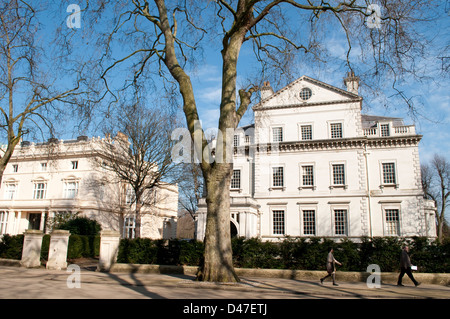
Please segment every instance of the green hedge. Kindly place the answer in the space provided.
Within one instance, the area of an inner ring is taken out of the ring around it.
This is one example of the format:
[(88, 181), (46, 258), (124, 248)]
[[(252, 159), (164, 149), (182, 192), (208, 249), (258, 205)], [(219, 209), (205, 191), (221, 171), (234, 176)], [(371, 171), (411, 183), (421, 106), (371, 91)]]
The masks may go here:
[[(75, 259), (83, 257), (94, 257), (99, 256), (100, 238), (99, 236), (70, 235), (68, 249), (68, 259)], [(13, 259), (20, 260), (22, 255), (24, 235), (19, 235), (11, 236), (5, 234), (0, 242), (0, 258)], [(50, 240), (50, 235), (46, 234), (43, 238), (41, 250), (41, 259), (48, 260), (48, 255)]]
[[(435, 241), (430, 242), (425, 238), (417, 237), (408, 240), (393, 237), (363, 238), (357, 243), (347, 239), (337, 242), (324, 238), (287, 238), (280, 242), (265, 242), (255, 238), (250, 239), (238, 238), (232, 238), (233, 259), (235, 267), (250, 268), (325, 270), (325, 263), (327, 254), (330, 248), (334, 248), (334, 257), (344, 265), (337, 268), (342, 271), (366, 271), (368, 264), (378, 264), (383, 272), (399, 271), (399, 259), (402, 246), (407, 243), (410, 247), (410, 254), (413, 264), (418, 266), (420, 272), (439, 273), (450, 273), (450, 239), (441, 244)], [(122, 239), (119, 246), (118, 263), (185, 265), (199, 266), (202, 262), (204, 247), (203, 243), (195, 240), (153, 240), (145, 238)], [(71, 235), (69, 239), (68, 259), (98, 256), (100, 240), (98, 236)], [(21, 259), (23, 240), (23, 235), (11, 236), (5, 234), (0, 243), (0, 258)], [(42, 258), (47, 260), (50, 235), (45, 235), (43, 239), (42, 252)]]
[(180, 265), (199, 265), (202, 259), (204, 247), (203, 248), (203, 243), (196, 241), (174, 240), (154, 240), (146, 238), (138, 238), (134, 239), (122, 239), (119, 244), (118, 261), (120, 263), (153, 264)]
[(0, 258), (21, 260), (22, 252), (24, 237), (24, 235), (19, 235), (13, 236), (6, 234), (5, 234), (1, 240), (0, 243)]
[(55, 227), (55, 229), (69, 230), (71, 234), (76, 235), (96, 236), (100, 234), (101, 229), (101, 225), (95, 220), (90, 219), (85, 217), (75, 217), (75, 218), (67, 221)]
[[(330, 248), (334, 248), (335, 258), (344, 264), (337, 269), (344, 271), (366, 271), (369, 264), (378, 264), (383, 272), (399, 271), (399, 259), (402, 246), (407, 243), (410, 247), (410, 254), (413, 264), (418, 265), (421, 272), (450, 272), (450, 239), (442, 244), (435, 242), (429, 243), (427, 239), (418, 237), (408, 240), (393, 237), (367, 238), (361, 238), (359, 244), (347, 239), (336, 242), (329, 239), (313, 237), (315, 238), (287, 238), (280, 242), (265, 242), (258, 239), (232, 238), (232, 245), (235, 267), (251, 268), (325, 270), (326, 257)], [(154, 264), (189, 265), (197, 266), (201, 264), (203, 256), (203, 243), (199, 241), (135, 239), (121, 239), (119, 248), (118, 263)]]
[(75, 259), (85, 257), (94, 257), (99, 256), (100, 242), (100, 236), (75, 235), (71, 235), (69, 238), (68, 253), (68, 259)]

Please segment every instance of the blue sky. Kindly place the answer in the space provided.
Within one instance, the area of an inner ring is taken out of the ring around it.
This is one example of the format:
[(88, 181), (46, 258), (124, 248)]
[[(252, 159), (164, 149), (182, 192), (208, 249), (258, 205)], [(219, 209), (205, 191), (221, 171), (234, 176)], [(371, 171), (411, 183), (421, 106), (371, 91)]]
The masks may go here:
[[(369, 114), (399, 117), (404, 118), (405, 124), (416, 124), (416, 133), (424, 135), (419, 148), (422, 163), (428, 162), (435, 152), (441, 154), (450, 160), (450, 111), (449, 68), (444, 82), (433, 82), (433, 76), (441, 72), (442, 62), (436, 56), (450, 56), (450, 52), (438, 52), (421, 62), (420, 70), (429, 70), (430, 79), (420, 82), (414, 79), (406, 79), (402, 86), (408, 97), (414, 97), (417, 114), (413, 116), (403, 101), (391, 97), (393, 93), (389, 86), (393, 79), (386, 78), (386, 87), (376, 97), (372, 96), (363, 83), (359, 93), (364, 99), (363, 112)], [(220, 43), (215, 37), (204, 39), (212, 42), (206, 44), (204, 55), (204, 60), (200, 60), (195, 72), (191, 71), (190, 75), (193, 82), (197, 105), (204, 128), (217, 128), (221, 90), (221, 67)], [(344, 63), (347, 50), (346, 43), (343, 33), (326, 25), (322, 30), (327, 31), (321, 38), (323, 44), (331, 54), (326, 64), (320, 66), (308, 64), (298, 58), (298, 65), (293, 74), (294, 79), (304, 75), (312, 77), (340, 88), (344, 88), (343, 78), (348, 70)], [(450, 44), (450, 4), (447, 0), (441, 4), (443, 10), (448, 10), (447, 15), (443, 15), (439, 20), (433, 23), (433, 28), (428, 27), (421, 31), (426, 37), (433, 38), (435, 44), (442, 46)], [(244, 45), (240, 53), (238, 69), (238, 88), (248, 83), (249, 74), (254, 74), (254, 54), (250, 45)], [(84, 38), (88, 39), (91, 33), (81, 15), (81, 29), (77, 29), (73, 39), (78, 38), (84, 50), (95, 50), (95, 47), (84, 42)], [(65, 10), (65, 5), (61, 5), (59, 11), (52, 16), (53, 22), (57, 25), (62, 22), (65, 27), (65, 19), (69, 14)], [(295, 15), (291, 17), (292, 28), (302, 29), (305, 22), (305, 16)], [(350, 59), (352, 63), (360, 60), (361, 49), (353, 44)], [(117, 59), (127, 55), (128, 46), (121, 44), (114, 51)], [(65, 128), (59, 130), (65, 139), (76, 137), (79, 132), (69, 131)], [(252, 113), (250, 109), (242, 120), (240, 125), (252, 123)], [(92, 127), (87, 131), (82, 133), (90, 135), (102, 135), (101, 131)], [(115, 75), (119, 80), (126, 70), (126, 66), (121, 66)], [(50, 27), (47, 32), (52, 32), (54, 27), (50, 21)], [(449, 58), (445, 66), (450, 67)], [(357, 63), (355, 67), (365, 68)], [(275, 91), (282, 87), (274, 86)], [(159, 98), (150, 95), (149, 99)], [(82, 56), (85, 52), (76, 52)], [(105, 28), (104, 24), (98, 28)]]
[[(439, 87), (417, 83), (411, 86), (411, 93), (420, 92), (423, 96), (422, 104), (418, 105), (420, 115), (412, 116), (405, 105), (398, 101), (386, 108), (381, 101), (371, 101), (369, 105), (363, 104), (363, 113), (368, 114), (403, 118), (406, 125), (415, 124), (417, 133), (423, 135), (419, 147), (421, 162), (425, 163), (431, 159), (434, 153), (441, 154), (450, 160), (450, 91), (447, 84)], [(192, 78), (195, 85), (194, 89), (196, 94), (200, 117), (205, 128), (216, 128), (219, 116), (218, 106), (221, 94), (221, 66), (217, 64), (203, 64)], [(298, 77), (305, 75), (344, 89), (343, 80), (346, 74), (341, 72), (323, 71), (315, 72), (311, 70), (299, 70)], [(239, 125), (245, 125), (252, 122), (252, 114), (250, 110), (243, 119)], [(364, 99), (364, 88), (361, 88), (361, 94)], [(281, 86), (273, 89), (276, 90), (281, 89)]]
[[(374, 99), (362, 85), (360, 92), (364, 99), (363, 113), (369, 114), (391, 116), (404, 118), (405, 124), (415, 124), (417, 133), (424, 135), (419, 148), (422, 163), (428, 162), (435, 152), (441, 154), (450, 160), (450, 97), (448, 69), (444, 82), (435, 82), (432, 78), (426, 81), (420, 82), (410, 78), (402, 87), (410, 98), (414, 96), (417, 115), (413, 116), (402, 101), (390, 97), (393, 93), (388, 86)], [(199, 114), (205, 128), (216, 128), (219, 115), (219, 104), (221, 92), (221, 55), (216, 43), (216, 50), (206, 49), (204, 53), (205, 59), (200, 63), (195, 72), (190, 73), (193, 82)], [(312, 77), (340, 88), (344, 88), (343, 79), (347, 70), (343, 63), (347, 49), (342, 35), (335, 32), (329, 32), (329, 36), (324, 38), (324, 44), (332, 54), (326, 67), (309, 66), (299, 60), (298, 67), (294, 72), (295, 78), (305, 75)], [(247, 76), (254, 60), (252, 49), (245, 45), (241, 51), (238, 72), (238, 87), (247, 83)], [(437, 28), (423, 31), (428, 35), (439, 38), (437, 42), (449, 44), (450, 14), (436, 23)], [(430, 71), (430, 76), (437, 74), (443, 63), (436, 56), (450, 56), (450, 52), (440, 52), (422, 62)], [(53, 36), (53, 28), (61, 22), (65, 25), (65, 20), (68, 14), (61, 5), (60, 11), (51, 16), (55, 25), (49, 22), (50, 26), (47, 30), (49, 37)], [(67, 129), (64, 122), (59, 127), (60, 138), (67, 139), (76, 137), (81, 133)], [(74, 35), (84, 42), (84, 36), (88, 37), (90, 32), (82, 21), (82, 28)], [(243, 125), (253, 122), (251, 109), (239, 124)], [(357, 60), (362, 51), (354, 46), (349, 58)], [(80, 132), (92, 136), (102, 135), (101, 131), (92, 127), (89, 131)], [(124, 47), (117, 47), (120, 51), (117, 58), (126, 53)], [(450, 58), (444, 66), (448, 67), (450, 63)], [(386, 77), (386, 83), (390, 83), (390, 79)], [(275, 91), (282, 88), (274, 86)], [(83, 51), (76, 53), (83, 55)], [(84, 50), (89, 47), (85, 45)], [(95, 50), (91, 45), (89, 48)]]
[[(362, 112), (366, 114), (404, 118), (405, 125), (415, 125), (417, 134), (423, 135), (419, 148), (421, 163), (427, 163), (435, 153), (441, 154), (450, 160), (450, 76), (450, 58), (444, 61), (435, 56), (432, 56), (421, 62), (428, 71), (429, 79), (419, 79), (407, 78), (401, 86), (407, 97), (413, 99), (415, 109), (412, 113), (405, 102), (397, 97), (393, 96), (395, 92), (391, 89), (392, 79), (386, 78), (385, 88), (374, 97), (363, 83), (360, 89), (360, 94), (364, 99)], [(205, 128), (216, 128), (219, 116), (219, 111), (218, 107), (221, 94), (221, 66), (220, 55), (210, 52), (205, 61), (191, 75), (195, 90), (200, 117)], [(343, 66), (347, 49), (341, 36), (333, 36), (326, 39), (326, 44), (332, 55), (332, 62), (323, 68), (299, 64), (298, 70), (295, 71), (295, 78), (306, 75), (345, 90), (343, 79), (348, 69)], [(243, 47), (240, 57), (240, 66), (241, 73), (238, 74), (238, 89), (240, 84), (244, 86), (246, 82), (246, 66), (251, 65), (252, 50)], [(439, 43), (450, 43), (450, 10), (449, 16), (438, 23), (439, 31), (433, 30), (435, 34), (439, 34)], [(252, 122), (252, 114), (250, 109), (239, 125), (245, 125)], [(361, 51), (354, 47), (350, 56), (356, 61)], [(447, 73), (443, 80), (435, 81), (434, 76), (443, 72)], [(436, 55), (450, 56), (450, 52), (444, 52)], [(275, 91), (283, 87), (273, 87)]]

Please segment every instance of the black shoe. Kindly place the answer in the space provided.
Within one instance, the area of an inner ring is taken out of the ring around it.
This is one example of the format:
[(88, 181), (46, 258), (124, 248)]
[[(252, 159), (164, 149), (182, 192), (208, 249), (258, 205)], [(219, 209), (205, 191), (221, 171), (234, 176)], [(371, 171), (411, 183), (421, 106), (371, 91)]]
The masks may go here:
[(340, 286), (336, 283), (333, 283), (334, 286)]
[(399, 283), (398, 282), (397, 286), (405, 286), (403, 284)]
[(417, 287), (422, 283), (418, 282), (416, 284), (415, 282), (415, 287)]
[(320, 279), (320, 282), (323, 286), (323, 279)]

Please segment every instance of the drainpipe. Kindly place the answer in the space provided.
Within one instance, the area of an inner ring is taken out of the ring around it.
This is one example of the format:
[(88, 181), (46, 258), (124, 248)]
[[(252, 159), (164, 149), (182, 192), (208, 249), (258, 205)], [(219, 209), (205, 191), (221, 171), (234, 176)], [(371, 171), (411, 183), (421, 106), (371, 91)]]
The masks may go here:
[(371, 240), (373, 237), (372, 227), (371, 208), (371, 199), (369, 179), (368, 159), (367, 143), (365, 143), (364, 146), (364, 153), (365, 161), (366, 181), (366, 188), (368, 203), (369, 224), (369, 226), (370, 232), (369, 232)]

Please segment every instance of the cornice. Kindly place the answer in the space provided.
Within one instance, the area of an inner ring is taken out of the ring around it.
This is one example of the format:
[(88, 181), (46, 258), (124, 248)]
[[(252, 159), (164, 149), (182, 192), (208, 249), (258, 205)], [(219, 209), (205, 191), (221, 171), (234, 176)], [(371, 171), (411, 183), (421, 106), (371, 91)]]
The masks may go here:
[[(417, 146), (423, 135), (410, 135), (408, 136), (397, 136), (372, 138), (366, 137), (362, 137), (338, 139), (311, 140), (309, 141), (297, 141), (273, 143), (246, 146), (245, 150), (252, 148), (258, 153), (273, 152), (285, 152), (304, 151), (319, 150), (340, 149), (338, 150), (347, 149), (361, 149), (366, 146), (370, 148), (397, 147)], [(235, 154), (240, 153), (241, 149), (235, 148)]]
[(267, 106), (256, 105), (253, 109), (255, 111), (262, 111), (273, 110), (282, 109), (299, 108), (312, 107), (326, 105), (346, 104), (355, 103), (359, 103), (363, 100), (362, 99), (361, 97), (357, 99), (345, 100), (340, 100), (328, 101), (316, 102), (310, 103), (312, 102), (307, 102), (283, 105)]

